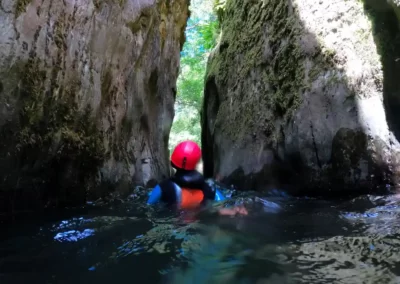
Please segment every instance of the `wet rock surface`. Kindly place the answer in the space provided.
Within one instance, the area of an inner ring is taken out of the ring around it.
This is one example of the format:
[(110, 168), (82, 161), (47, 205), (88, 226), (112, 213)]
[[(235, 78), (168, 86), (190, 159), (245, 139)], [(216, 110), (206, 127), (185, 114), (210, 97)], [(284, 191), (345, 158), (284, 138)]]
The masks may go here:
[(169, 175), (168, 150), (168, 137), (174, 114), (175, 87), (179, 66), (179, 54), (184, 41), (184, 31), (188, 14), (188, 0), (161, 1), (143, 0), (102, 1), (80, 0), (65, 1), (51, 0), (37, 1), (13, 0), (2, 0), (0, 7), (0, 201), (0, 212), (21, 212), (45, 207), (78, 205), (84, 203), (87, 197), (98, 198), (116, 189), (120, 192), (127, 192), (134, 185), (145, 185)]
[(394, 6), (382, 1), (380, 6), (373, 1), (294, 1), (244, 1), (228, 0), (219, 13), (222, 20), (220, 40), (209, 59), (206, 78), (204, 103), (202, 113), (202, 140), (204, 151), (203, 161), (206, 176), (222, 176), (224, 182), (233, 184), (242, 189), (268, 189), (276, 187), (285, 188), (293, 193), (316, 195), (338, 195), (367, 192), (379, 192), (384, 184), (397, 184), (399, 176), (400, 154), (398, 115), (396, 111), (400, 102), (397, 58), (399, 30)]

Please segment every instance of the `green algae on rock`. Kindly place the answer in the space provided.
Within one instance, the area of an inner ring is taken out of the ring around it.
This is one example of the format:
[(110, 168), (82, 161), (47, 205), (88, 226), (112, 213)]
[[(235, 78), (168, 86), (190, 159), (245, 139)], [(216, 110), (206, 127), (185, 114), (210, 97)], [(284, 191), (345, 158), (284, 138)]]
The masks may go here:
[[(204, 151), (204, 166), (208, 176), (219, 175), (224, 177), (226, 182), (234, 181), (237, 186), (248, 189), (267, 189), (273, 187), (286, 187), (295, 193), (302, 190), (314, 194), (323, 195), (345, 190), (369, 192), (386, 183), (396, 184), (398, 179), (396, 171), (400, 146), (393, 132), (394, 126), (386, 120), (387, 105), (382, 102), (388, 92), (382, 89), (384, 85), (382, 69), (383, 62), (378, 54), (371, 21), (361, 1), (304, 1), (290, 0), (248, 1), (227, 0), (222, 8), (220, 40), (210, 56), (205, 81), (205, 94), (202, 115), (202, 140)], [(359, 143), (358, 134), (350, 135), (353, 131), (365, 138), (364, 143)], [(242, 178), (235, 180), (234, 176), (240, 170)], [(339, 156), (354, 148), (348, 157)], [(348, 135), (343, 135), (342, 129), (348, 129)], [(381, 29), (378, 33), (382, 34), (388, 31)]]
[[(259, 120), (264, 120), (264, 129), (268, 132), (275, 127), (268, 116), (274, 114), (289, 121), (292, 111), (300, 102), (299, 91), (305, 86), (303, 81), (304, 75), (302, 61), (303, 55), (296, 40), (300, 33), (299, 29), (289, 9), (289, 4), (285, 1), (273, 1), (267, 4), (259, 0), (256, 4), (245, 1), (226, 1), (225, 13), (233, 17), (221, 23), (222, 33), (217, 49), (218, 54), (212, 55), (207, 72), (207, 78), (215, 78), (217, 84), (223, 86), (227, 85), (241, 92), (240, 101), (246, 105), (244, 114), (249, 116), (233, 115), (238, 112), (231, 108), (223, 109), (223, 112), (235, 121), (235, 125), (241, 125), (246, 124), (250, 132), (255, 127), (260, 127), (258, 123), (251, 125)], [(260, 81), (257, 85), (257, 94), (251, 93), (239, 82), (252, 75), (249, 75), (256, 70), (260, 73)], [(256, 108), (260, 99), (265, 100), (272, 113), (262, 112), (255, 120), (251, 110)], [(239, 138), (240, 132), (246, 127), (236, 127), (228, 135), (234, 140)], [(277, 15), (282, 18), (277, 22), (272, 21), (271, 25), (264, 24)], [(271, 36), (266, 40), (264, 36), (265, 32)], [(280, 44), (284, 37), (287, 42)], [(225, 89), (221, 93), (223, 94), (230, 91)], [(229, 82), (229, 78), (239, 83)], [(220, 131), (228, 131), (232, 129), (228, 128)], [(238, 75), (231, 76), (232, 72)]]
[[(46, 206), (70, 206), (81, 205), (89, 198), (98, 198), (116, 189), (127, 191), (133, 184), (144, 185), (169, 175), (170, 171), (168, 160), (168, 136), (174, 114), (174, 91), (179, 68), (179, 57), (188, 15), (188, 1), (181, 0), (149, 2), (140, 0), (97, 1), (87, 0), (73, 2), (54, 0), (40, 2), (19, 0), (15, 4), (13, 14), (0, 10), (0, 20), (4, 27), (0, 43), (0, 71), (1, 77), (0, 110), (0, 181), (0, 212), (14, 212), (40, 209)], [(133, 29), (131, 23), (141, 23)], [(143, 120), (148, 126), (143, 128)], [(141, 118), (147, 115), (147, 120)]]
[(17, 0), (15, 6), (15, 15), (17, 19), (18, 17), (18, 16), (25, 12), (27, 7), (32, 1), (33, 0)]

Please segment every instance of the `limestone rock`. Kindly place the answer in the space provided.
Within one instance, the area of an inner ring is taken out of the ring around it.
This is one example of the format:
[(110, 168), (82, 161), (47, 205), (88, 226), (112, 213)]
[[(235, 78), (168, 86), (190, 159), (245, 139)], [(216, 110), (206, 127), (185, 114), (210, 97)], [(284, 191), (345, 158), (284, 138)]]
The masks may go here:
[(232, 183), (243, 189), (267, 189), (273, 187), (285, 188), (295, 193), (320, 194), (338, 194), (342, 189), (349, 193), (375, 191), (386, 184), (397, 184), (400, 170), (400, 146), (398, 142), (400, 135), (399, 111), (400, 101), (398, 73), (399, 63), (399, 35), (396, 15), (390, 5), (383, 1), (379, 9), (361, 1), (297, 0), (228, 0), (219, 16), (223, 19), (219, 42), (209, 58), (202, 118), (203, 159), (206, 176), (218, 175), (224, 177), (225, 182)]
[(169, 175), (168, 150), (168, 137), (174, 114), (174, 105), (180, 53), (184, 40), (184, 31), (189, 12), (187, 0), (65, 0), (2, 0), (0, 7), (0, 169), (0, 211), (23, 210), (51, 205), (76, 205), (84, 202), (87, 195), (98, 197), (112, 189), (127, 190), (131, 184), (146, 184)]

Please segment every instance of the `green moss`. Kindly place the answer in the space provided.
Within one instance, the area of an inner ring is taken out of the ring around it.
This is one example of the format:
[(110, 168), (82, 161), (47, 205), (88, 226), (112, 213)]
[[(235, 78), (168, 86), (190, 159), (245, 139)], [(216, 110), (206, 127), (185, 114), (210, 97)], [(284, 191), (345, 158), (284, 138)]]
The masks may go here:
[(54, 37), (54, 41), (57, 47), (64, 50), (67, 48), (66, 40), (66, 36), (65, 31), (66, 31), (65, 26), (63, 21), (61, 20), (62, 16), (60, 16), (60, 18), (55, 22), (54, 29), (54, 33), (53, 31)]
[[(335, 70), (335, 58), (336, 54), (334, 50), (328, 49), (319, 49), (314, 55), (313, 59), (312, 57), (312, 62), (313, 66), (309, 71), (309, 82), (311, 83), (317, 79), (320, 75), (329, 70)], [(331, 83), (338, 83), (340, 80), (337, 75), (338, 74), (333, 74), (330, 78), (328, 84)]]
[[(43, 164), (42, 168), (50, 167), (59, 161), (61, 168), (71, 163), (75, 164), (75, 169), (81, 180), (93, 173), (104, 159), (104, 153), (102, 135), (98, 130), (94, 121), (90, 116), (91, 110), (89, 106), (82, 113), (78, 109), (76, 99), (80, 86), (80, 79), (71, 80), (61, 87), (57, 95), (45, 91), (46, 73), (40, 68), (40, 61), (31, 58), (21, 72), (20, 92), (22, 105), (20, 115), (20, 131), (15, 134), (17, 154), (22, 155), (25, 159), (38, 160), (38, 156), (45, 155), (48, 162)], [(47, 179), (51, 177), (50, 171), (47, 177), (42, 178)]]
[(112, 3), (118, 4), (121, 8), (124, 7), (127, 1), (128, 0), (93, 0), (93, 4), (94, 4), (96, 10), (99, 10), (104, 2), (109, 2), (107, 3), (114, 4)]
[(101, 84), (101, 92), (102, 96), (101, 99), (101, 104), (102, 108), (106, 107), (111, 105), (112, 100), (117, 91), (115, 87), (112, 84), (113, 77), (112, 76), (111, 69), (106, 69), (102, 77)]
[(134, 34), (140, 30), (141, 29), (140, 18), (139, 19), (135, 21), (131, 21), (126, 24), (129, 29), (130, 29), (133, 34)]
[(21, 111), (21, 121), (23, 125), (28, 126), (34, 125), (38, 123), (41, 119), (43, 115), (43, 101), (44, 91), (45, 85), (46, 73), (39, 69), (38, 63), (33, 60), (29, 60), (24, 70), (23, 75), (21, 79), (21, 83), (23, 87), (21, 91), (21, 95), (25, 101), (25, 103)]
[[(140, 16), (136, 19), (127, 23), (126, 24), (126, 25), (132, 32), (134, 34), (140, 30), (143, 29), (147, 29), (151, 20), (152, 15), (154, 10), (152, 6), (148, 8), (144, 8), (141, 12)], [(162, 1), (161, 3), (159, 3), (159, 8), (158, 8), (161, 14), (161, 17), (167, 13), (168, 13), (165, 7), (165, 5), (161, 5)]]
[[(260, 100), (264, 102), (272, 112), (275, 118), (280, 117), (285, 121), (289, 121), (294, 111), (301, 102), (301, 93), (306, 87), (304, 81), (305, 76), (303, 62), (305, 56), (298, 44), (297, 36), (302, 33), (300, 21), (296, 18), (296, 12), (289, 8), (289, 1), (271, 0), (267, 4), (262, 1), (250, 1), (228, 0), (223, 7), (225, 17), (222, 23), (222, 34), (217, 51), (210, 61), (207, 67), (207, 78), (215, 77), (219, 85), (237, 88), (242, 88), (240, 83), (247, 79), (251, 71), (256, 70), (261, 75), (263, 82), (256, 93), (261, 94), (261, 98), (255, 98), (244, 89), (236, 92), (242, 93), (243, 97), (236, 97), (232, 99), (245, 103), (240, 115), (236, 115), (235, 125), (246, 125), (249, 130), (264, 125), (266, 134), (280, 137), (280, 129), (275, 129), (273, 116), (264, 112), (254, 116), (254, 110), (259, 109)], [(238, 139), (243, 127), (237, 127), (224, 130), (233, 140)], [(265, 55), (266, 52), (270, 54), (267, 59)]]
[(18, 18), (21, 14), (26, 12), (26, 7), (30, 4), (32, 0), (18, 0), (16, 1), (15, 12), (15, 17)]
[(93, 4), (94, 4), (96, 10), (99, 10), (101, 6), (101, 0), (93, 0)]
[(225, 9), (227, 0), (215, 0), (214, 4), (213, 9), (217, 16), (220, 23), (222, 23), (224, 19)]

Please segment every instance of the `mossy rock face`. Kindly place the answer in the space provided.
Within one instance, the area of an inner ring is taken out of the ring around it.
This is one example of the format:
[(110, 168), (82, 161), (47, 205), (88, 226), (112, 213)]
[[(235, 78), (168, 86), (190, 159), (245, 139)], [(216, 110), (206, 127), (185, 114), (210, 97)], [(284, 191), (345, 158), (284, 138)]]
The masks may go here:
[[(52, 200), (59, 205), (75, 205), (85, 203), (87, 186), (96, 183), (94, 179), (100, 166), (104, 162), (105, 154), (103, 143), (103, 136), (91, 114), (92, 110), (88, 107), (82, 111), (78, 111), (77, 100), (76, 96), (79, 92), (80, 84), (79, 80), (73, 80), (59, 87), (58, 96), (45, 91), (46, 82), (48, 78), (39, 60), (31, 59), (26, 63), (21, 62), (17, 65), (19, 70), (11, 71), (20, 75), (20, 83), (14, 94), (20, 98), (21, 105), (19, 106), (18, 119), (10, 124), (13, 134), (11, 143), (7, 149), (7, 153), (3, 159), (13, 159), (14, 168), (10, 165), (10, 173), (17, 176), (23, 181), (20, 185), (16, 184), (17, 190), (28, 187), (39, 192), (45, 200)], [(6, 180), (3, 184), (3, 188), (13, 188)], [(10, 182), (14, 181), (11, 177)]]
[[(302, 90), (308, 86), (304, 80), (305, 74), (303, 66), (305, 55), (299, 44), (298, 39), (302, 32), (302, 28), (289, 1), (228, 1), (217, 7), (223, 13), (221, 27), (222, 32), (220, 41), (210, 57), (207, 69), (205, 96), (202, 125), (203, 129), (203, 144), (205, 155), (213, 148), (227, 148), (224, 152), (235, 151), (235, 144), (239, 147), (246, 144), (251, 148), (251, 144), (257, 143), (261, 140), (272, 147), (282, 142), (283, 137), (280, 124), (290, 121), (294, 111), (302, 101), (301, 96)], [(211, 174), (208, 169), (220, 159), (218, 150), (212, 158), (205, 159), (205, 172)], [(239, 143), (221, 142), (214, 146), (215, 141), (213, 137), (218, 136), (224, 141), (244, 141)], [(216, 107), (209, 104), (217, 99), (221, 103)], [(314, 56), (322, 57), (322, 53)], [(281, 122), (277, 123), (277, 117)], [(206, 133), (213, 130), (214, 133)]]
[(113, 192), (127, 196), (135, 185), (151, 185), (170, 175), (168, 147), (168, 136), (174, 115), (173, 111), (180, 56), (188, 13), (188, 0), (180, 0), (151, 2), (142, 0), (86, 0), (82, 3), (67, 1), (45, 0), (41, 2), (19, 0), (15, 2), (12, 10), (7, 5), (3, 8), (12, 11), (2, 18), (6, 36), (0, 38), (0, 143), (0, 214), (24, 212), (51, 207), (79, 206), (90, 200), (101, 198)]
[[(395, 98), (397, 82), (393, 76), (398, 73), (394, 63), (398, 56), (397, 47), (398, 31), (396, 16), (388, 4), (385, 9), (373, 11), (381, 15), (374, 20), (367, 7), (362, 1), (348, 1), (274, 0), (226, 0), (219, 8), (221, 24), (220, 40), (210, 56), (205, 81), (205, 93), (202, 114), (202, 135), (204, 168), (207, 176), (219, 175), (225, 177), (227, 182), (244, 185), (247, 189), (263, 189), (282, 186), (296, 193), (329, 195), (333, 193), (373, 191), (379, 186), (396, 183), (394, 167), (398, 167), (397, 159), (392, 159), (399, 151), (399, 135), (391, 136), (391, 131), (398, 132), (394, 109), (399, 100)], [(238, 179), (234, 177), (240, 168), (243, 172)]]
[(103, 4), (113, 5), (117, 5), (121, 8), (123, 8), (125, 5), (127, 1), (128, 0), (93, 0), (93, 3), (96, 9), (96, 10), (100, 10)]
[[(301, 27), (299, 23), (294, 16), (288, 1), (270, 1), (267, 5), (262, 1), (227, 1), (224, 12), (227, 18), (222, 23), (222, 35), (220, 41), (209, 62), (207, 70), (207, 78), (215, 78), (217, 85), (221, 87), (220, 96), (229, 96), (235, 105), (242, 105), (240, 111), (234, 108), (223, 108), (226, 106), (221, 104), (221, 117), (229, 118), (236, 127), (221, 129), (232, 140), (238, 139), (245, 132), (250, 135), (261, 126), (266, 133), (275, 139), (279, 139), (280, 133), (272, 119), (275, 115), (285, 120), (290, 120), (293, 111), (301, 102), (300, 92), (305, 86), (304, 78), (303, 61), (304, 56), (297, 42)], [(256, 81), (252, 90), (248, 90), (249, 85), (247, 81), (252, 77)], [(263, 104), (260, 109), (260, 101)], [(256, 108), (258, 113), (253, 112)]]

